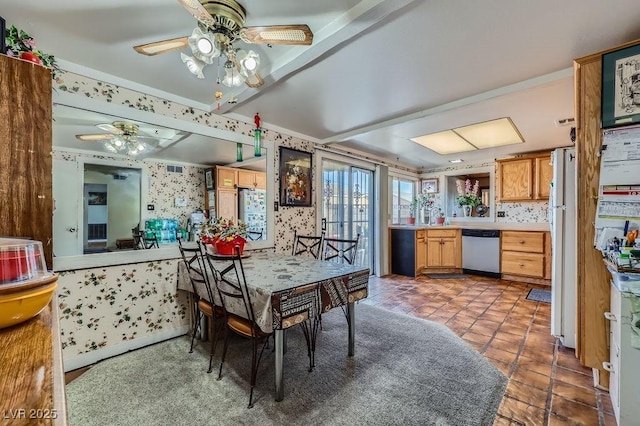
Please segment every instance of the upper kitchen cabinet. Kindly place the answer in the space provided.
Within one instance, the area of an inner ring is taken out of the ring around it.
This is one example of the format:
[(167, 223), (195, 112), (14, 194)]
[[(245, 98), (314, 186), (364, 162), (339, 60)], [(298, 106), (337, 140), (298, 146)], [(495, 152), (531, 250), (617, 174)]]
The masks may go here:
[(238, 169), (237, 172), (238, 173), (237, 186), (241, 188), (258, 189), (266, 189), (266, 173), (252, 170)]
[(216, 166), (215, 169), (216, 170), (215, 187), (217, 189), (233, 189), (237, 188), (237, 169), (228, 167), (220, 166)]
[(520, 201), (531, 201), (546, 200), (549, 198), (553, 169), (550, 163), (550, 153), (540, 155), (506, 159), (496, 161), (497, 169), (497, 197), (499, 202)]

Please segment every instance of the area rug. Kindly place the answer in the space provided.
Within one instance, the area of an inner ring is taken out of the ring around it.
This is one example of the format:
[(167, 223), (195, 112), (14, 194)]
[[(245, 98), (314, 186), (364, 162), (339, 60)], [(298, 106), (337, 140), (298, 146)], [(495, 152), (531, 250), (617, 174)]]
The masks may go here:
[(457, 273), (424, 273), (424, 275), (431, 279), (465, 279), (469, 277), (465, 274)]
[[(111, 425), (388, 425), (492, 425), (507, 383), (505, 376), (445, 326), (391, 312), (359, 302), (356, 311), (356, 357), (347, 357), (347, 330), (345, 317), (339, 308), (323, 315), (323, 329), (318, 333), (315, 370), (308, 372), (308, 359), (301, 330), (297, 327), (288, 331), (284, 367), (284, 401), (275, 402), (273, 376), (274, 353), (268, 350), (258, 373), (254, 408), (248, 409), (250, 358), (248, 341), (237, 338), (231, 342), (222, 380), (216, 381), (216, 372), (207, 375), (208, 344), (200, 343), (194, 353), (189, 354), (189, 338), (183, 336), (100, 362), (66, 387), (70, 426)], [(219, 351), (214, 365), (219, 366)]]
[(551, 303), (551, 292), (550, 290), (538, 289), (531, 289), (528, 294), (526, 298), (528, 300), (550, 303)]

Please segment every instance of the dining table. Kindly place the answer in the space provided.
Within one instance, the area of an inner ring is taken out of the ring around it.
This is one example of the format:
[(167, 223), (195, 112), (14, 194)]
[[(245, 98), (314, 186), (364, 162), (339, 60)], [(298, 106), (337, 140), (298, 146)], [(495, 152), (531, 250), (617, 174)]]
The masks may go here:
[[(247, 252), (241, 259), (246, 278), (247, 287), (253, 308), (256, 322), (262, 331), (274, 334), (275, 346), (275, 399), (280, 402), (284, 397), (283, 379), (284, 335), (285, 330), (308, 320), (317, 319), (322, 313), (341, 306), (345, 311), (348, 329), (348, 356), (355, 356), (355, 302), (367, 297), (370, 272), (368, 267), (264, 251), (265, 252)], [(193, 292), (193, 289), (184, 260), (178, 263), (178, 289)], [(232, 260), (224, 256), (213, 257), (212, 266), (219, 271), (224, 270)], [(238, 315), (247, 316), (243, 306), (225, 306), (231, 312)], [(212, 286), (214, 303), (220, 304), (211, 272), (207, 270)], [(206, 289), (196, 289), (201, 297), (207, 294)]]

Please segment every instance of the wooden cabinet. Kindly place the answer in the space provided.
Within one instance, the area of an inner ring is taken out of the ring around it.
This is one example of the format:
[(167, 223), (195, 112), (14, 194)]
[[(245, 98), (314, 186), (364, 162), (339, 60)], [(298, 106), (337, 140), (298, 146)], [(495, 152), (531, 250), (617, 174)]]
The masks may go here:
[(0, 210), (0, 235), (32, 238), (42, 242), (47, 268), (52, 269), (52, 222), (53, 209), (52, 186), (52, 82), (50, 70), (32, 63), (0, 54), (0, 133), (2, 137), (2, 154), (0, 158), (0, 192), (5, 202)]
[(497, 192), (498, 201), (502, 202), (517, 201), (535, 201), (548, 199), (550, 192), (550, 185), (552, 178), (553, 171), (550, 161), (550, 154), (545, 154), (536, 156), (515, 158), (500, 160), (496, 160), (497, 168)]
[(216, 189), (216, 213), (217, 217), (221, 217), (227, 219), (238, 219), (238, 210), (237, 189), (222, 189)]
[(255, 171), (242, 169), (237, 169), (237, 186), (241, 188), (266, 189), (266, 173), (262, 172)]
[(461, 238), (461, 231), (458, 229), (427, 229), (426, 243), (427, 253), (426, 265), (427, 269), (436, 268), (462, 268)]
[(415, 251), (416, 265), (416, 275), (418, 275), (422, 269), (426, 268), (427, 264), (427, 249), (426, 234), (426, 230), (416, 230), (416, 247)]
[(501, 236), (501, 273), (504, 278), (508, 279), (512, 276), (521, 281), (544, 284), (549, 284), (549, 280), (551, 276), (550, 266), (551, 248), (551, 241), (549, 232), (520, 231), (502, 231)]
[(237, 189), (237, 169), (227, 167), (219, 166), (214, 167), (216, 171), (215, 184), (215, 189)]

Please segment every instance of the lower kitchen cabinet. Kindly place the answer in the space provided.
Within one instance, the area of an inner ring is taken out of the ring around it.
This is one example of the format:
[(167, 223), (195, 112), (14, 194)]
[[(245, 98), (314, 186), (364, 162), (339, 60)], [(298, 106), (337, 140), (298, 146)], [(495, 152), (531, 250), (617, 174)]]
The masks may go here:
[(431, 229), (426, 231), (426, 268), (430, 269), (439, 268), (462, 268), (461, 238), (461, 231), (458, 229)]
[(503, 278), (508, 279), (515, 279), (527, 282), (550, 285), (551, 271), (551, 240), (549, 232), (537, 231), (502, 231), (501, 236), (501, 273)]

